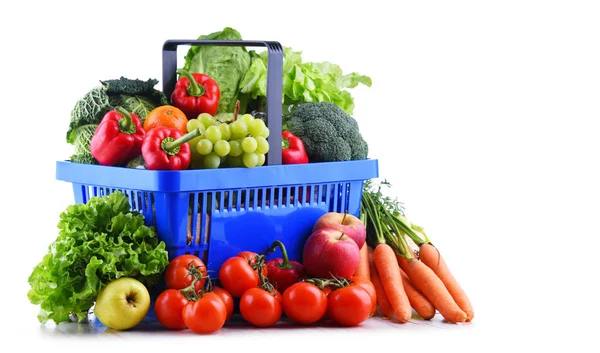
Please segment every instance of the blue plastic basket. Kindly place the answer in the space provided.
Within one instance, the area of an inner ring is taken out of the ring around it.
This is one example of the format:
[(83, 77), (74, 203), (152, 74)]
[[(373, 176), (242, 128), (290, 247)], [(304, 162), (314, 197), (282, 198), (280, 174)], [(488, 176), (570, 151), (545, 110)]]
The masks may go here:
[[(157, 171), (83, 164), (60, 161), (56, 163), (56, 178), (73, 184), (75, 202), (84, 203), (94, 196), (103, 196), (119, 190), (128, 196), (132, 209), (144, 214), (147, 225), (155, 226), (159, 237), (166, 243), (170, 258), (187, 253), (201, 257), (216, 278), (221, 264), (228, 258), (244, 250), (263, 252), (276, 238), (284, 243), (291, 259), (301, 261), (303, 246), (317, 219), (327, 212), (347, 212), (358, 216), (364, 181), (378, 176), (377, 160), (368, 160), (287, 165), (281, 165), (281, 135), (272, 132), (281, 130), (281, 100), (268, 97), (281, 97), (281, 45), (272, 42), (234, 41), (167, 41), (163, 49), (163, 89), (167, 95), (173, 90), (176, 61), (176, 47), (183, 44), (198, 45), (221, 45), (266, 46), (269, 51), (267, 102), (268, 125), (271, 130), (270, 151), (266, 159), (269, 165), (255, 168), (234, 168), (170, 171)], [(270, 257), (282, 255), (275, 253)]]

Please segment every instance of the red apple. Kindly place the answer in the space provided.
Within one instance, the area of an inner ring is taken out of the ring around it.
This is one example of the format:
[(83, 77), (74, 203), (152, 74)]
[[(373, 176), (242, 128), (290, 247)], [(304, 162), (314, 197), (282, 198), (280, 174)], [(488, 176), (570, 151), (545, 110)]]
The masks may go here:
[(320, 217), (315, 224), (313, 228), (313, 232), (319, 229), (326, 228), (334, 229), (344, 233), (349, 237), (355, 241), (359, 249), (362, 247), (366, 240), (366, 228), (359, 218), (351, 214), (333, 212), (329, 212)]
[(337, 230), (328, 228), (322, 228), (313, 232), (304, 245), (303, 258), (303, 263), (307, 272), (315, 277), (326, 278), (340, 277), (349, 279), (355, 273), (358, 268), (360, 259), (359, 249), (356, 243), (347, 235)]

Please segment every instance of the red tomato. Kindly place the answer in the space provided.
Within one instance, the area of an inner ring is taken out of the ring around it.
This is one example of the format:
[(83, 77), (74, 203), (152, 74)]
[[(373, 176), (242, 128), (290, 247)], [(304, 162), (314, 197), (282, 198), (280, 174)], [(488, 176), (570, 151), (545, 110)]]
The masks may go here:
[(360, 286), (368, 292), (371, 298), (372, 308), (371, 312), (374, 313), (377, 303), (377, 298), (376, 291), (374, 287), (374, 286), (370, 280), (360, 277), (355, 277), (351, 279), (353, 283)]
[(244, 258), (235, 256), (228, 259), (223, 263), (219, 271), (219, 280), (224, 289), (225, 289), (234, 297), (241, 297), (245, 291), (251, 288), (257, 287), (259, 283), (259, 275), (255, 272)]
[[(165, 279), (167, 287), (171, 289), (182, 289), (190, 286), (194, 278), (190, 271), (190, 265), (200, 270), (203, 276), (206, 276), (206, 267), (200, 258), (196, 256), (188, 254), (181, 255), (171, 260), (165, 271)], [(194, 287), (197, 292), (202, 289), (205, 283), (205, 279), (197, 281)]]
[(345, 326), (355, 326), (365, 321), (370, 315), (372, 307), (372, 299), (368, 292), (362, 287), (358, 285), (351, 285), (332, 291), (328, 297), (328, 307), (327, 311), (328, 317), (338, 324)]
[(316, 286), (312, 284), (304, 282), (298, 282), (289, 287), (283, 294), (282, 299), (282, 304), (285, 314), (293, 321), (302, 324), (310, 324), (319, 321), (325, 314), (327, 310), (327, 297), (325, 293)]
[(250, 265), (254, 265), (256, 262), (256, 258), (258, 254), (254, 252), (248, 251), (241, 251), (237, 256), (245, 259), (248, 261), (250, 261)]
[(245, 291), (240, 300), (240, 311), (244, 319), (254, 325), (260, 327), (268, 327), (273, 325), (282, 317), (282, 308), (280, 295), (276, 290), (273, 294), (261, 288), (255, 287)]
[[(241, 251), (237, 256), (245, 259), (249, 262), (250, 266), (254, 266), (256, 263), (256, 259), (258, 255), (257, 253), (249, 251)], [(267, 277), (268, 272), (266, 262), (262, 267), (262, 272), (263, 276)]]
[(212, 333), (217, 331), (222, 328), (226, 320), (227, 314), (227, 310), (225, 305), (219, 296), (213, 292), (208, 292), (203, 295), (203, 297), (194, 302), (189, 302), (183, 309), (182, 314), (184, 322), (189, 329), (196, 333)]
[(175, 289), (167, 289), (160, 294), (157, 298), (154, 306), (154, 310), (157, 318), (160, 323), (167, 328), (180, 330), (188, 328), (187, 327), (182, 318), (182, 310), (189, 301), (181, 292)]
[(224, 303), (226, 307), (227, 311), (227, 317), (225, 318), (229, 319), (233, 313), (234, 309), (234, 305), (233, 298), (229, 292), (222, 288), (218, 287), (214, 287), (214, 293), (218, 295)]

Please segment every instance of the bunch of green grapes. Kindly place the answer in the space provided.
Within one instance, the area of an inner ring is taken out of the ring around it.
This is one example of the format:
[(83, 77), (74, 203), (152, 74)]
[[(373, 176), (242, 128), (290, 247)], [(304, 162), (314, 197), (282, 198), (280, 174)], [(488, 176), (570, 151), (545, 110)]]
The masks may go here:
[(262, 119), (255, 119), (251, 114), (244, 114), (236, 120), (230, 123), (220, 123), (210, 114), (204, 113), (199, 115), (197, 119), (188, 120), (187, 130), (191, 131), (198, 128), (202, 130), (202, 135), (189, 141), (192, 154), (192, 160), (191, 165), (192, 169), (212, 169), (222, 167), (244, 167), (251, 168), (264, 165), (265, 161), (265, 155), (269, 150), (267, 139), (269, 135), (269, 130)]

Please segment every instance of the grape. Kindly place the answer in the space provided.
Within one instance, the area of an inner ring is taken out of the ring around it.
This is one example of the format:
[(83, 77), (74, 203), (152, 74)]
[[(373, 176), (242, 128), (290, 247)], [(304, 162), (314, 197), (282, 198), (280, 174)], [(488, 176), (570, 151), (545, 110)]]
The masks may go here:
[(231, 156), (231, 153), (227, 158), (228, 167), (229, 166), (234, 168), (237, 167), (242, 167), (243, 165), (243, 158), (241, 155), (237, 156)]
[(219, 128), (215, 126), (211, 126), (206, 129), (206, 130), (205, 134), (207, 139), (211, 141), (213, 144), (220, 140), (221, 140), (221, 132)]
[(203, 166), (203, 160), (204, 156), (196, 153), (192, 153), (191, 162), (191, 168), (194, 169), (201, 169)]
[(227, 124), (220, 124), (218, 127), (221, 133), (221, 139), (224, 140), (229, 140), (231, 137), (231, 129), (229, 125)]
[(256, 153), (263, 154), (267, 153), (269, 150), (269, 146), (268, 142), (264, 137), (260, 136), (256, 137), (255, 138), (255, 139), (257, 143)]
[(211, 153), (213, 149), (213, 144), (210, 140), (206, 139), (202, 139), (197, 143), (196, 148), (197, 152), (202, 155), (207, 155)]
[(218, 140), (214, 145), (214, 151), (218, 156), (223, 157), (230, 153), (230, 145), (227, 141), (223, 140)]
[(269, 137), (269, 133), (270, 133), (268, 128), (266, 126), (261, 133), (260, 136), (264, 137), (265, 138)]
[(258, 161), (257, 166), (261, 166), (264, 165), (265, 161), (265, 155), (263, 154), (258, 154)]
[(255, 117), (250, 114), (245, 114), (241, 116), (240, 120), (244, 121), (245, 123), (249, 125), (254, 119), (254, 118)]
[(232, 156), (236, 157), (241, 155), (243, 152), (241, 145), (239, 141), (240, 140), (231, 140), (230, 142), (229, 140), (230, 150), (229, 155)]
[(255, 151), (257, 148), (257, 141), (255, 138), (251, 137), (247, 137), (242, 140), (241, 145), (243, 151), (247, 153), (251, 153)]
[(211, 115), (207, 113), (201, 113), (198, 117), (197, 119), (200, 120), (205, 128), (215, 125), (216, 121), (215, 118)]
[(192, 154), (196, 152), (194, 147), (195, 147), (202, 138), (201, 136), (198, 136), (189, 141), (190, 148), (192, 152)]
[(247, 136), (248, 134), (248, 126), (245, 122), (240, 120), (237, 120), (232, 123), (231, 124), (231, 139), (241, 139)]
[(219, 167), (221, 159), (220, 158), (216, 153), (212, 152), (211, 153), (205, 156), (203, 160), (203, 166), (208, 169), (215, 169)]
[(258, 165), (259, 159), (259, 158), (257, 153), (245, 153), (243, 156), (243, 164), (248, 168), (252, 168)]
[(262, 136), (261, 135), (263, 131), (266, 127), (265, 123), (261, 120), (259, 119), (255, 119), (248, 124), (249, 128), (249, 133), (254, 137)]
[(186, 128), (188, 132), (190, 132), (196, 129), (201, 125), (202, 125), (200, 121), (197, 119), (190, 119), (187, 123)]

